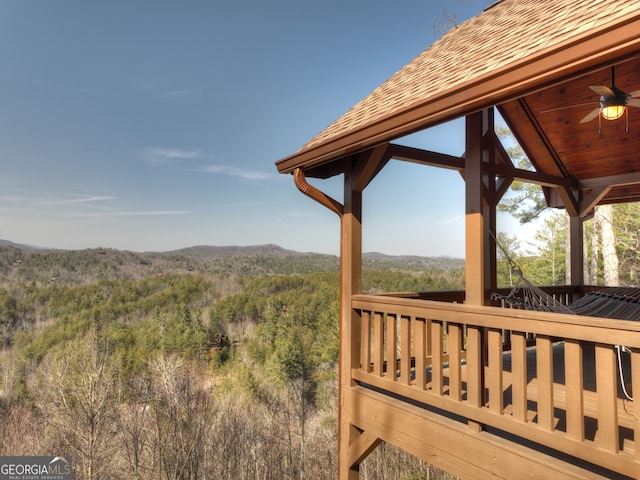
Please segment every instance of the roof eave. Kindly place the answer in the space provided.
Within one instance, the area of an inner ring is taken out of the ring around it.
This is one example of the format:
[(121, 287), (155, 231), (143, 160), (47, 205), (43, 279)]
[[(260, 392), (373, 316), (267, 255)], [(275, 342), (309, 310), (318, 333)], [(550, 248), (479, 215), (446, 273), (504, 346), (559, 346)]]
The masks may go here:
[(407, 108), (381, 118), (360, 128), (350, 131), (308, 148), (304, 148), (275, 163), (279, 173), (287, 174), (299, 167), (305, 169), (327, 163), (415, 132), (527, 94), (623, 57), (634, 54), (640, 50), (640, 13), (635, 12), (615, 21), (601, 26), (500, 68), (488, 74), (477, 77), (437, 95), (420, 101)]

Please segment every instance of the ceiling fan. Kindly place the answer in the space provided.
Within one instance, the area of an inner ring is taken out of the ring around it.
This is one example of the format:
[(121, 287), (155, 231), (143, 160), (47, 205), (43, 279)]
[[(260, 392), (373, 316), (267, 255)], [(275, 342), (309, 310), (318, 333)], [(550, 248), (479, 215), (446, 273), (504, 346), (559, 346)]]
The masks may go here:
[[(601, 132), (601, 118), (608, 120), (614, 120), (620, 118), (625, 112), (629, 113), (627, 107), (640, 107), (640, 89), (629, 93), (623, 92), (615, 86), (615, 66), (611, 66), (611, 87), (601, 85), (595, 86), (589, 86), (589, 88), (600, 96), (599, 102), (591, 102), (561, 107), (543, 111), (544, 113), (576, 107), (584, 105), (598, 105), (595, 109), (588, 113), (579, 123), (586, 123), (598, 117), (599, 121), (599, 132)], [(626, 131), (629, 131), (628, 124), (628, 114), (627, 120)]]
[(614, 120), (619, 118), (627, 111), (626, 106), (640, 107), (640, 89), (630, 93), (626, 93), (618, 89), (615, 85), (615, 67), (611, 67), (611, 87), (603, 86), (590, 86), (589, 88), (600, 96), (599, 106), (587, 114), (579, 123), (585, 123), (594, 119), (601, 113), (603, 118), (610, 120)]

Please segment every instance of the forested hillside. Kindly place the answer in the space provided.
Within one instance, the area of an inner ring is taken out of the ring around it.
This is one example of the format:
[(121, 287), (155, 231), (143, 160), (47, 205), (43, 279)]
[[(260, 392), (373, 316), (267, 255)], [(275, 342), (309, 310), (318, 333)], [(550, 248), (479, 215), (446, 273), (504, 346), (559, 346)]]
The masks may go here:
[[(336, 368), (338, 349), (338, 259), (334, 256), (292, 252), (271, 245), (256, 247), (198, 247), (167, 253), (135, 253), (104, 249), (76, 251), (47, 251), (6, 245), (0, 247), (0, 455), (67, 454), (73, 457), (76, 479), (198, 479), (262, 479), (336, 478)], [(462, 260), (442, 258), (395, 257), (373, 254), (365, 256), (364, 291), (413, 291), (461, 288), (463, 280)], [(362, 466), (366, 478), (403, 480), (446, 477), (396, 449), (380, 447)]]

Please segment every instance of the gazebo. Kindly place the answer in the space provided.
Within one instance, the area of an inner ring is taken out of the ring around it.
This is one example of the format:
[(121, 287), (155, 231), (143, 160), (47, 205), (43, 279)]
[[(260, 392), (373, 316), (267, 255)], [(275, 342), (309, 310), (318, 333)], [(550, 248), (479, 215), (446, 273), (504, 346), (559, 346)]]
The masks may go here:
[[(640, 200), (640, 107), (640, 7), (636, 0), (501, 0), (470, 20), (452, 29), (405, 67), (295, 153), (275, 163), (280, 174), (292, 174), (298, 189), (340, 216), (341, 280), (339, 427), (339, 479), (359, 479), (359, 465), (380, 442), (388, 442), (461, 478), (640, 478), (640, 415), (622, 389), (640, 385), (640, 323), (627, 320), (507, 308), (492, 303), (491, 294), (496, 291), (495, 207), (514, 179), (542, 185), (548, 205), (565, 209), (570, 217), (570, 285), (546, 290), (564, 305), (589, 291), (583, 282), (583, 223), (596, 205)], [(465, 182), (465, 292), (366, 295), (361, 293), (362, 245), (362, 192), (391, 159), (460, 170)], [(456, 157), (396, 143), (397, 139), (457, 118), (466, 118), (465, 156)], [(493, 129), (496, 108), (534, 165), (534, 171), (519, 169), (510, 160)], [(338, 175), (344, 178), (344, 199), (336, 200), (309, 184), (305, 178), (324, 179)]]

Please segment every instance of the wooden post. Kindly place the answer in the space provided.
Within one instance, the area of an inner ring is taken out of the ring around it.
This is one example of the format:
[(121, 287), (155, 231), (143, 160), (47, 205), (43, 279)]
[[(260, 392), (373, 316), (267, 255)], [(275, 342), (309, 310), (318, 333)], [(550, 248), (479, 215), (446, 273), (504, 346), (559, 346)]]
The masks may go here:
[(351, 465), (349, 451), (351, 444), (360, 436), (360, 432), (351, 424), (349, 412), (345, 412), (345, 405), (349, 404), (348, 397), (352, 385), (351, 370), (359, 366), (360, 358), (360, 317), (351, 307), (351, 296), (361, 292), (362, 234), (362, 192), (354, 190), (353, 185), (354, 180), (351, 163), (345, 170), (344, 179), (344, 212), (341, 218), (340, 271), (340, 330), (339, 383), (339, 423), (338, 427), (339, 469), (338, 476), (339, 480), (359, 480), (359, 465)]
[(483, 197), (483, 158), (482, 154), (483, 132), (483, 125), (484, 121), (483, 112), (479, 112), (466, 117), (465, 187), (466, 198), (465, 209), (465, 233), (466, 237), (465, 246), (466, 280), (466, 303), (473, 305), (483, 305), (485, 292), (485, 244)]
[[(466, 117), (465, 187), (466, 191), (465, 216), (465, 239), (466, 303), (472, 305), (485, 305), (485, 298), (486, 282), (489, 277), (485, 273), (486, 264), (485, 235), (485, 213), (483, 197), (483, 191), (485, 187), (483, 181), (483, 135), (487, 128), (488, 116), (483, 112), (479, 112)], [(484, 330), (479, 327), (468, 327), (467, 334), (467, 370), (468, 374), (467, 389), (468, 402), (475, 407), (481, 407), (484, 403)], [(469, 421), (469, 429), (480, 432), (484, 427), (476, 422)]]

